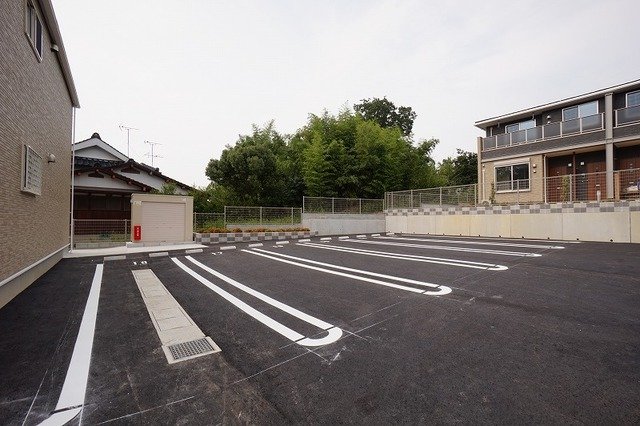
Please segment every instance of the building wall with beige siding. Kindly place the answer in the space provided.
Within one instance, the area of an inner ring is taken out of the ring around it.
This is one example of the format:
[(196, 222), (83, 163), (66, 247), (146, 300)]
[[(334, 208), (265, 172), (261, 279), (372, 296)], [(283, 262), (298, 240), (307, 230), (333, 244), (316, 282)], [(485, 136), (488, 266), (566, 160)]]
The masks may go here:
[[(0, 289), (0, 307), (36, 279), (33, 273), (25, 274), (22, 283), (6, 282), (9, 277), (65, 247), (69, 240), (70, 178), (71, 157), (72, 101), (61, 68), (57, 54), (51, 50), (51, 40), (38, 2), (33, 2), (40, 13), (44, 29), (43, 58), (39, 61), (25, 32), (25, 0), (0, 1), (0, 109), (0, 168), (2, 175), (0, 186), (0, 283), (5, 282)], [(21, 191), (23, 145), (30, 145), (42, 158), (42, 184), (41, 195), (33, 195)], [(52, 260), (60, 257), (62, 253), (57, 253), (39, 266), (39, 275), (47, 270), (42, 265), (51, 265)], [(55, 163), (47, 163), (48, 154), (53, 154), (56, 159)]]
[(544, 180), (543, 176), (544, 166), (544, 159), (542, 155), (531, 155), (507, 160), (488, 161), (482, 162), (479, 171), (480, 201), (488, 201), (491, 199), (492, 185), (495, 185), (495, 168), (505, 164), (530, 163), (530, 190), (495, 192), (495, 203), (500, 204), (534, 203), (535, 202), (544, 202)]

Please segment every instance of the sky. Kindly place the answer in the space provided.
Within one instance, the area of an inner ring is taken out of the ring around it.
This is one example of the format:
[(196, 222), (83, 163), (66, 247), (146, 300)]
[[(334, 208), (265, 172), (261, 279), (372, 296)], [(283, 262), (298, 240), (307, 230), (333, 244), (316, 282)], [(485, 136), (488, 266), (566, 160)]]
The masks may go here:
[(274, 119), (277, 131), (288, 135), (305, 125), (309, 113), (335, 112), (367, 98), (386, 97), (398, 106), (410, 106), (417, 114), (413, 130), (415, 141), (432, 138), (441, 140), (434, 152), (436, 162), (455, 154), (457, 148), (474, 152), (480, 131), (473, 125), (476, 121), (630, 81), (640, 79), (640, 25), (636, 24), (640, 9), (638, 0), (578, 1), (374, 1), (318, 0), (314, 1), (110, 0), (53, 0), (80, 101), (76, 124), (76, 141), (87, 139), (95, 132), (126, 155), (126, 132), (119, 129), (119, 124), (140, 129), (131, 132), (130, 157), (151, 165), (147, 141), (156, 142), (154, 163), (163, 173), (186, 184), (206, 185), (205, 167), (211, 158), (218, 158), (226, 145), (233, 145), (241, 134), (250, 134), (253, 124), (263, 125)]

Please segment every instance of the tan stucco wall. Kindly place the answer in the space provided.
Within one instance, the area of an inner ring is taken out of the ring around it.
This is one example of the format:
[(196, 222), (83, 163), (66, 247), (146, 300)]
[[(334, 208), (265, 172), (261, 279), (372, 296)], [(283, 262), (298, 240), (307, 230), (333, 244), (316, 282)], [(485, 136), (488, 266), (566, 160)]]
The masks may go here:
[[(131, 199), (131, 234), (133, 239), (134, 231), (134, 226), (138, 225), (142, 225), (142, 238), (140, 242), (145, 243), (153, 243), (157, 242), (149, 239), (144, 231), (145, 227), (142, 216), (142, 205), (145, 203), (165, 203), (180, 204), (184, 205), (185, 211), (184, 234), (184, 242), (192, 241), (193, 237), (193, 197), (189, 196), (146, 194), (132, 194)], [(177, 241), (161, 240), (164, 242), (179, 242)]]
[[(0, 282), (63, 247), (69, 242), (69, 229), (72, 105), (56, 54), (50, 50), (51, 44), (47, 31), (44, 31), (43, 60), (39, 62), (24, 31), (25, 19), (25, 1), (1, 1), (0, 6), (0, 166), (2, 172), (2, 180), (0, 184), (0, 260)], [(21, 192), (22, 144), (30, 145), (43, 159), (42, 195), (33, 195)], [(50, 153), (56, 156), (56, 163), (47, 164), (47, 158)], [(38, 277), (32, 273), (28, 275), (31, 282)], [(47, 270), (39, 267), (40, 275)], [(26, 287), (22, 284), (14, 289)]]
[[(503, 204), (543, 202), (544, 198), (543, 173), (544, 167), (542, 155), (530, 155), (519, 158), (505, 160), (512, 163), (523, 162), (527, 162), (527, 158), (530, 165), (530, 190), (518, 192), (496, 192), (495, 197), (495, 203)], [(482, 186), (482, 166), (484, 166), (484, 190), (484, 200), (489, 200), (491, 195), (491, 186), (495, 181), (495, 161), (488, 161), (483, 163), (479, 172), (479, 181)], [(499, 159), (498, 163), (506, 161)], [(535, 163), (536, 167), (532, 167)]]

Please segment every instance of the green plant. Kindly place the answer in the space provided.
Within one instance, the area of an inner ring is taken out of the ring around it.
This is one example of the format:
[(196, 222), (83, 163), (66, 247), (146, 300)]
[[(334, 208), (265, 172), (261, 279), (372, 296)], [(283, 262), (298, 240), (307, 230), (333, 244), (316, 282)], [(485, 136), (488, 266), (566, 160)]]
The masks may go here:
[(492, 182), (491, 185), (490, 195), (489, 200), (491, 204), (495, 204), (495, 198), (496, 192), (495, 183)]
[(561, 194), (561, 198), (563, 202), (570, 201), (570, 195), (571, 197), (570, 188), (570, 177), (568, 176), (563, 176), (562, 181)]

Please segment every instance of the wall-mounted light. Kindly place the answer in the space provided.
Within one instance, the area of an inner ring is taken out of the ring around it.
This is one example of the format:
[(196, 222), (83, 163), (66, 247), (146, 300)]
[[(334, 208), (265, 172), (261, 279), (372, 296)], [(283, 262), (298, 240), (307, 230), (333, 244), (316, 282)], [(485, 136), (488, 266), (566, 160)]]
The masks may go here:
[(46, 162), (50, 163), (54, 163), (56, 162), (56, 158), (54, 154), (50, 153), (48, 156), (48, 161)]

